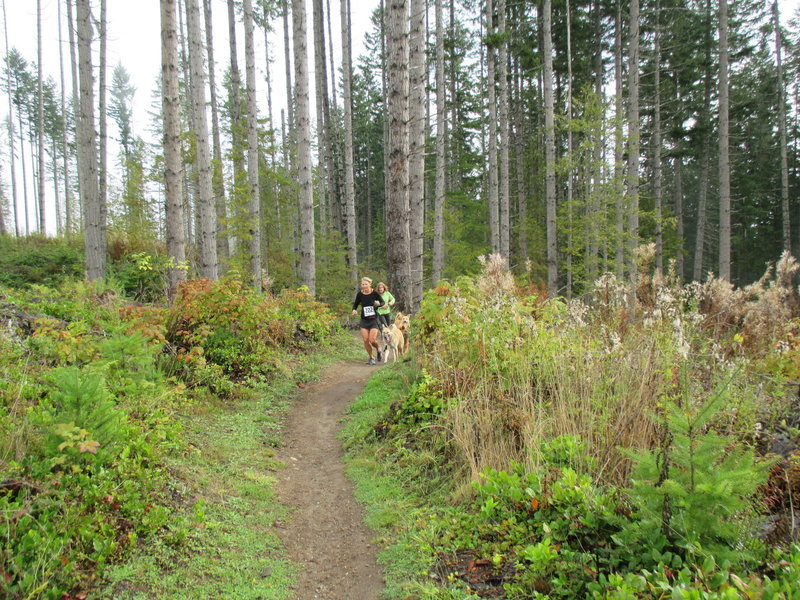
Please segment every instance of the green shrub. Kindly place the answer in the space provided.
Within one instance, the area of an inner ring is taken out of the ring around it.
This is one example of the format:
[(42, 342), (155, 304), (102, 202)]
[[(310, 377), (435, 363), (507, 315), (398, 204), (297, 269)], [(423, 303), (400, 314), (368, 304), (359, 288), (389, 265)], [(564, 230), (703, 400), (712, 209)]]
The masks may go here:
[(36, 236), (31, 236), (24, 238), (12, 238), (8, 236), (0, 236), (0, 286), (5, 286), (18, 288), (38, 284), (54, 287), (67, 280), (82, 277), (84, 271), (82, 248), (78, 240), (68, 242), (63, 240)]

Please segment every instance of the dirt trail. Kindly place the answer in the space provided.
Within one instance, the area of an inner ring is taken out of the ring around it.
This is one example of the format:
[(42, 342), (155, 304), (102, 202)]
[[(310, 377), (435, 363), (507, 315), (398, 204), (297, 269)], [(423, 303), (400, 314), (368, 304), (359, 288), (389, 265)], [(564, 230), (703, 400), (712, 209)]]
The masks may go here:
[(356, 363), (338, 363), (326, 369), (319, 381), (309, 385), (294, 403), (286, 423), (284, 446), (277, 455), (288, 466), (279, 475), (277, 490), (281, 502), (292, 509), (291, 518), (279, 532), (293, 560), (299, 564), (301, 570), (296, 588), (296, 600), (376, 600), (384, 586), (382, 570), (376, 562), (377, 549), (370, 543), (372, 533), (363, 522), (363, 509), (354, 501), (352, 486), (345, 476), (340, 442), (336, 439), (346, 408), (361, 392), (367, 380), (376, 368)]

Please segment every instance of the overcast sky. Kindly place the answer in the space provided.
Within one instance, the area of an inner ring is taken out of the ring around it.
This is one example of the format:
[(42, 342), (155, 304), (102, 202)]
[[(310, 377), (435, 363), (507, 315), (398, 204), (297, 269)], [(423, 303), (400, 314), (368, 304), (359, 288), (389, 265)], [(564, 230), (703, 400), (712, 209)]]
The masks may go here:
[[(107, 81), (110, 86), (112, 69), (121, 63), (131, 76), (131, 81), (137, 90), (134, 100), (135, 134), (146, 137), (145, 127), (149, 127), (147, 112), (151, 107), (151, 98), (160, 69), (161, 59), (160, 32), (160, 6), (158, 0), (107, 0), (107, 32), (108, 70)], [(0, 0), (4, 3), (8, 22), (8, 43), (10, 48), (17, 48), (29, 62), (37, 62), (36, 0)], [(68, 41), (63, 1), (55, 0), (41, 0), (43, 17), (43, 61), (45, 74), (60, 82), (58, 43), (58, 10), (61, 5), (62, 30), (67, 90), (71, 89)], [(273, 109), (276, 126), (280, 127), (280, 110), (286, 103), (283, 34), (282, 19), (273, 22), (274, 30), (269, 36), (271, 63), (270, 72), (273, 83)], [(227, 67), (229, 49), (226, 0), (211, 0), (212, 9), (215, 59), (217, 63), (217, 84), (220, 88), (223, 70)], [(354, 0), (353, 4), (352, 31), (354, 61), (362, 51), (364, 34), (370, 27), (370, 15), (380, 0)], [(255, 32), (256, 63), (260, 73), (256, 84), (261, 115), (267, 112), (263, 29)], [(335, 48), (339, 51), (341, 30), (338, 0), (329, 0), (333, 16), (331, 25)], [(307, 19), (309, 34), (309, 60), (311, 84), (313, 90), (313, 48), (311, 41), (311, 2), (307, 0)], [(244, 27), (239, 23), (237, 31), (237, 43), (239, 51), (239, 64), (244, 80)], [(5, 120), (8, 106), (3, 101), (0, 105), (0, 114)], [(93, 43), (96, 64), (99, 44)], [(336, 55), (336, 69), (340, 67), (341, 57)], [(95, 13), (99, 13), (98, 2), (94, 0)], [(0, 52), (5, 53), (5, 38)]]

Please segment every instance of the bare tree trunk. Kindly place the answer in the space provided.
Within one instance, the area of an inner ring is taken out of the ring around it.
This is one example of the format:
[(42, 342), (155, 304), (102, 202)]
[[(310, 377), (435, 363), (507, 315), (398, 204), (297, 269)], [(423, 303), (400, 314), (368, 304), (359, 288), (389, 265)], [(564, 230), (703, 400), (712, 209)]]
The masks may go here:
[(63, 225), (62, 221), (61, 204), (59, 185), (60, 185), (58, 167), (58, 150), (56, 140), (54, 137), (51, 141), (52, 163), (53, 184), (55, 201), (54, 205), (55, 211), (55, 235), (59, 237)]
[[(601, 207), (599, 196), (596, 192), (602, 179), (603, 149), (603, 134), (605, 127), (601, 126), (597, 130), (594, 138), (592, 159), (593, 163), (592, 173), (594, 189), (590, 190), (590, 200), (587, 212), (589, 243), (587, 261), (587, 276), (590, 283), (596, 280), (599, 270), (599, 260), (601, 221), (606, 221), (606, 209)], [(603, 37), (601, 0), (594, 0), (593, 10), (594, 20), (594, 53), (593, 62), (595, 87), (593, 92), (599, 103), (604, 97)], [(605, 102), (603, 102), (603, 112), (602, 121), (605, 125)]]
[(327, 25), (327, 51), (329, 59), (330, 87), (330, 99), (326, 113), (328, 145), (327, 170), (330, 175), (329, 182), (332, 207), (332, 217), (337, 228), (343, 237), (346, 237), (345, 210), (342, 189), (342, 172), (344, 168), (340, 158), (343, 150), (336, 118), (339, 113), (334, 52), (334, 46), (332, 36), (330, 0), (325, 0), (325, 21)]
[(37, 70), (37, 118), (38, 140), (38, 187), (39, 209), (39, 218), (40, 234), (46, 235), (45, 179), (45, 142), (44, 119), (43, 76), (42, 38), (41, 15), (41, 0), (37, 0), (37, 55), (38, 59)]
[(355, 206), (355, 197), (353, 145), (352, 106), (352, 72), (350, 12), (350, 0), (340, 0), (341, 7), (340, 12), (342, 35), (342, 72), (343, 94), (344, 142), (345, 192), (345, 210), (347, 253), (347, 264), (350, 281), (354, 282), (358, 279), (357, 236)]
[(787, 145), (785, 87), (782, 63), (782, 34), (781, 30), (778, 0), (774, 0), (773, 4), (775, 35), (776, 69), (776, 73), (779, 96), (778, 101), (778, 116), (780, 159), (781, 199), (782, 215), (783, 247), (785, 251), (791, 252), (790, 206), (789, 201), (788, 168)]
[(389, 124), (388, 148), (389, 160), (387, 203), (387, 239), (391, 241), (388, 246), (389, 286), (397, 299), (398, 310), (408, 311), (413, 305), (410, 263), (409, 199), (408, 190), (409, 173), (408, 158), (408, 111), (409, 83), (408, 74), (409, 22), (407, 0), (389, 0), (387, 19), (388, 112)]
[(656, 261), (656, 268), (659, 273), (663, 273), (663, 217), (662, 212), (663, 193), (662, 189), (661, 138), (661, 113), (660, 106), (661, 102), (660, 83), (661, 60), (660, 41), (661, 30), (660, 25), (660, 0), (656, 0), (655, 14), (654, 59), (655, 70), (654, 79), (654, 115), (653, 136), (654, 156), (653, 160), (655, 227)]
[[(196, 235), (200, 228), (200, 219), (196, 204), (199, 196), (199, 180), (196, 161), (191, 163), (186, 162), (182, 173), (183, 177), (183, 201), (185, 236), (186, 242), (189, 247), (194, 247), (194, 254), (197, 254), (201, 240), (197, 239)], [(179, 60), (186, 92), (180, 99), (186, 104), (182, 107), (182, 114), (187, 121), (188, 133), (193, 134), (197, 129), (192, 102), (192, 83), (191, 66), (188, 48), (188, 33), (184, 18), (185, 8), (185, 2), (178, 2), (178, 20)], [(182, 146), (184, 161), (186, 161), (188, 148)]]
[(244, 14), (245, 46), (248, 122), (248, 176), (250, 200), (249, 206), (250, 266), (252, 281), (255, 288), (260, 291), (262, 286), (261, 228), (260, 205), (259, 164), (258, 123), (256, 92), (254, 35), (254, 27), (251, 0), (244, 0)]
[(703, 130), (703, 135), (701, 144), (699, 189), (693, 270), (693, 280), (700, 281), (703, 276), (705, 241), (706, 235), (707, 207), (708, 192), (710, 185), (710, 145), (712, 124), (710, 115), (712, 78), (711, 70), (711, 29), (712, 25), (711, 4), (710, 0), (706, 0), (706, 14), (707, 18), (705, 40), (704, 98), (700, 117)]
[(510, 167), (509, 158), (510, 138), (508, 84), (508, 70), (507, 66), (508, 54), (507, 47), (508, 43), (505, 39), (506, 27), (506, 0), (498, 0), (498, 29), (497, 33), (501, 38), (498, 54), (499, 64), (499, 82), (498, 86), (499, 98), (500, 152), (499, 161), (499, 220), (500, 252), (510, 264), (510, 181)]
[[(245, 124), (243, 120), (240, 92), (241, 88), (241, 77), (238, 62), (235, 7), (234, 0), (227, 0), (229, 38), (230, 77), (229, 100), (230, 105), (231, 135), (232, 144), (231, 151), (233, 166), (233, 189), (231, 194), (232, 204), (231, 210), (238, 223), (244, 218), (246, 195), (245, 191), (248, 185), (244, 154), (245, 138)], [(235, 234), (235, 241), (237, 252), (242, 248), (244, 233), (240, 223)]]
[(22, 113), (21, 107), (18, 107), (17, 114), (20, 141), (19, 146), (21, 170), (22, 170), (23, 212), (25, 223), (25, 234), (29, 236), (31, 232), (27, 180), (28, 182), (25, 156), (25, 130), (23, 126)]
[(226, 223), (227, 217), (227, 210), (225, 194), (220, 133), (218, 104), (215, 73), (216, 71), (213, 44), (213, 24), (211, 0), (203, 0), (206, 47), (208, 66), (212, 128), (213, 161), (212, 174), (212, 186), (216, 216), (216, 238), (218, 273), (226, 270), (230, 254)]
[(180, 267), (185, 263), (185, 242), (183, 224), (183, 200), (181, 168), (182, 160), (180, 133), (180, 107), (178, 65), (178, 41), (176, 7), (176, 0), (160, 0), (161, 10), (162, 73), (162, 99), (166, 210), (165, 220), (167, 247), (167, 254), (173, 263), (168, 272), (169, 284), (169, 295), (174, 295), (178, 284), (186, 278), (186, 270)]
[[(64, 230), (67, 239), (70, 239), (73, 232), (73, 205), (69, 160), (69, 152), (68, 135), (69, 131), (66, 117), (67, 113), (65, 90), (64, 62), (63, 55), (63, 44), (59, 41), (59, 58), (61, 97), (62, 127), (61, 148), (63, 163), (65, 196), (64, 203), (64, 212), (65, 222)], [(58, 23), (58, 35), (60, 41), (62, 33), (61, 6), (59, 2), (57, 11)]]
[(318, 145), (319, 201), (320, 223), (323, 230), (330, 226), (330, 209), (332, 205), (330, 190), (330, 184), (331, 174), (329, 170), (329, 137), (328, 133), (329, 125), (327, 117), (328, 102), (326, 56), (326, 47), (324, 35), (324, 24), (322, 12), (322, 0), (312, 0), (313, 14), (313, 30), (314, 50), (316, 106), (316, 125)]
[(101, 217), (101, 226), (103, 230), (102, 241), (103, 245), (102, 250), (104, 257), (107, 252), (108, 204), (107, 148), (107, 114), (106, 103), (107, 93), (106, 84), (107, 62), (107, 0), (100, 0), (99, 38), (100, 42), (98, 91), (99, 97), (99, 116), (98, 170)]
[(91, 58), (91, 43), (92, 33), (89, 0), (77, 0), (77, 22), (80, 88), (80, 105), (78, 149), (82, 156), (80, 163), (83, 199), (84, 243), (87, 280), (92, 281), (105, 277), (104, 230), (102, 222), (102, 210), (98, 187), (94, 106), (93, 77)]
[(426, 94), (425, 94), (427, 70), (425, 56), (425, 0), (411, 0), (410, 12), (409, 63), (409, 229), (410, 242), (411, 311), (416, 312), (421, 304), (424, 274), (423, 269), (424, 223), (424, 199), (425, 143), (426, 139), (425, 120)]
[(313, 191), (311, 177), (311, 154), (307, 52), (306, 12), (304, 0), (292, 0), (293, 38), (295, 69), (295, 103), (298, 168), (298, 178), (300, 189), (300, 276), (301, 284), (307, 286), (312, 297), (316, 294), (315, 249), (315, 235), (313, 201)]
[(289, 25), (289, 9), (288, 0), (281, 0), (282, 4), (282, 12), (284, 32), (285, 73), (287, 100), (287, 112), (290, 132), (295, 123), (294, 112), (294, 101), (292, 93), (292, 77), (290, 44)]
[[(268, 126), (272, 141), (270, 145), (270, 159), (269, 166), (272, 171), (277, 171), (277, 131), (273, 114), (272, 79), (270, 66), (271, 62), (269, 37), (270, 25), (265, 21), (263, 25), (265, 56), (265, 80), (267, 91), (267, 112)], [(281, 213), (281, 198), (278, 192), (278, 183), (273, 179), (269, 184), (270, 195), (274, 200), (274, 206), (275, 216), (274, 223), (276, 235), (279, 239), (283, 239), (283, 231)], [(262, 256), (267, 257), (268, 237), (262, 234)], [(268, 261), (264, 257), (264, 269), (268, 270)]]
[[(21, 237), (20, 220), (18, 205), (15, 160), (15, 151), (14, 142), (15, 138), (13, 120), (13, 92), (10, 79), (8, 83), (9, 88), (8, 93), (8, 115), (7, 126), (8, 124), (11, 187), (12, 198), (11, 198), (15, 227), (15, 233), (16, 237)], [(6, 65), (8, 65), (9, 57), (7, 16), (5, 0), (3, 0), (3, 15)]]
[[(77, 123), (80, 113), (78, 72), (77, 59), (77, 44), (75, 38), (75, 28), (73, 22), (73, 17), (72, 8), (74, 0), (66, 0), (67, 12), (67, 25), (69, 37), (70, 56), (72, 87), (72, 107), (76, 122), (75, 141), (77, 147)], [(82, 228), (83, 202), (82, 198), (83, 196), (81, 173), (81, 152), (76, 150), (76, 163), (78, 192), (77, 199), (76, 214), (81, 215), (79, 220)]]
[(519, 64), (517, 63), (514, 76), (516, 95), (516, 106), (514, 122), (514, 135), (515, 157), (517, 188), (517, 220), (519, 228), (518, 242), (520, 260), (524, 262), (525, 268), (528, 268), (529, 249), (528, 232), (528, 194), (527, 175), (525, 171), (525, 154), (527, 145), (526, 136), (526, 119), (523, 111), (522, 88), (522, 78)]
[(719, 99), (719, 208), (719, 278), (730, 281), (731, 277), (731, 207), (730, 184), (729, 131), (728, 34), (728, 13), (727, 0), (719, 0)]
[(571, 299), (573, 288), (573, 254), (576, 250), (573, 228), (574, 214), (573, 200), (574, 194), (574, 167), (572, 121), (572, 90), (573, 84), (572, 65), (571, 23), (570, 0), (566, 0), (566, 30), (567, 52), (567, 116), (567, 165), (566, 180), (567, 192), (566, 205), (568, 221), (567, 234), (568, 238), (567, 242), (566, 271), (567, 276), (566, 289), (566, 297)]
[(486, 46), (487, 99), (488, 117), (488, 172), (487, 193), (489, 213), (490, 233), (490, 243), (493, 253), (500, 252), (498, 164), (497, 141), (497, 112), (495, 65), (495, 51), (493, 46), (494, 32), (494, 15), (493, 0), (486, 0), (485, 10), (486, 28), (486, 38), (491, 41)]
[(627, 198), (629, 223), (628, 240), (630, 252), (629, 278), (635, 289), (638, 274), (635, 262), (635, 251), (639, 243), (639, 170), (640, 148), (639, 73), (639, 34), (640, 30), (639, 17), (639, 0), (630, 0), (630, 19), (628, 69), (628, 151)]
[(617, 0), (617, 8), (615, 18), (615, 42), (614, 46), (615, 66), (615, 142), (614, 161), (615, 165), (614, 176), (616, 237), (615, 242), (615, 273), (618, 278), (622, 278), (624, 273), (624, 249), (625, 245), (624, 228), (624, 174), (623, 161), (623, 117), (622, 48), (622, 27), (621, 0)]
[(685, 274), (684, 247), (685, 234), (684, 229), (683, 200), (683, 185), (681, 143), (680, 138), (676, 144), (676, 149), (674, 163), (674, 188), (673, 192), (674, 202), (673, 201), (676, 223), (676, 235), (678, 239), (678, 246), (676, 256), (676, 271), (678, 280), (682, 282)]
[(547, 216), (546, 220), (547, 238), (547, 254), (546, 258), (548, 274), (548, 295), (554, 299), (558, 294), (557, 243), (555, 165), (555, 140), (553, 84), (552, 38), (551, 27), (551, 0), (544, 0), (543, 14), (544, 60), (545, 141), (546, 183), (546, 202)]
[(446, 188), (445, 171), (446, 167), (445, 124), (447, 116), (444, 70), (444, 32), (442, 0), (435, 0), (436, 33), (435, 37), (436, 59), (436, 164), (435, 191), (433, 246), (432, 273), (432, 285), (436, 286), (442, 277), (444, 265), (444, 216)]
[(207, 120), (205, 91), (206, 83), (203, 61), (204, 51), (200, 26), (200, 11), (196, 0), (186, 0), (186, 13), (189, 42), (189, 54), (191, 69), (191, 90), (195, 129), (196, 157), (199, 196), (197, 200), (199, 217), (199, 270), (201, 276), (215, 281), (218, 277), (218, 266), (216, 236), (216, 211), (212, 183), (212, 173)]
[[(0, 192), (0, 235), (4, 236), (8, 233), (7, 228), (5, 213), (6, 208), (5, 203), (5, 199), (4, 195)], [(2, 176), (2, 167), (0, 164), (0, 180)]]

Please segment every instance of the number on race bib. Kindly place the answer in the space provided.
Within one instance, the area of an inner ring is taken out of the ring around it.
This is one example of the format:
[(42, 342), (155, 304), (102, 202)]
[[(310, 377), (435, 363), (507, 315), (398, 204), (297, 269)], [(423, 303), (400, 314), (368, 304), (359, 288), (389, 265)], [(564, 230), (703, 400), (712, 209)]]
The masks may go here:
[(376, 315), (374, 306), (365, 306), (364, 305), (363, 310), (364, 317), (373, 317)]

